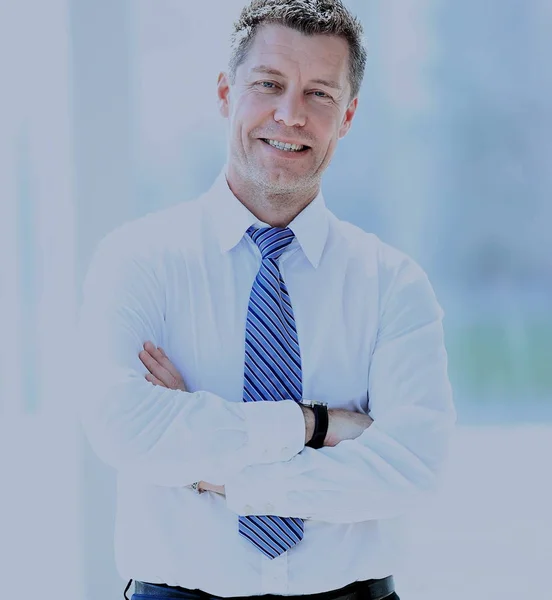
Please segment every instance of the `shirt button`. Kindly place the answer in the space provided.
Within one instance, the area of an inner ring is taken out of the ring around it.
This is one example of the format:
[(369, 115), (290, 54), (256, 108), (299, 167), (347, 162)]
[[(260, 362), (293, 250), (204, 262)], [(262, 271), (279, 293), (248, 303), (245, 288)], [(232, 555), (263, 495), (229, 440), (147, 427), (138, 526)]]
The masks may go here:
[(267, 514), (273, 514), (274, 510), (274, 505), (270, 502), (266, 504), (266, 508)]
[(253, 511), (253, 507), (250, 505), (245, 505), (244, 510), (244, 514), (246, 515)]

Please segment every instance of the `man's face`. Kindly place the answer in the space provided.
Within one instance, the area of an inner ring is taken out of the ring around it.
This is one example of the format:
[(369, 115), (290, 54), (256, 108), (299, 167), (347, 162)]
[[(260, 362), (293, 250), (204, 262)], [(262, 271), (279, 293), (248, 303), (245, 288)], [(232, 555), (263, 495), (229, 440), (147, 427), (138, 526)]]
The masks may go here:
[[(245, 61), (238, 67), (234, 84), (230, 85), (226, 73), (219, 76), (218, 91), (221, 113), (229, 119), (229, 174), (276, 193), (291, 193), (312, 188), (318, 185), (322, 174), (330, 161), (338, 141), (349, 130), (358, 100), (350, 101), (349, 68), (349, 51), (347, 42), (342, 38), (324, 35), (307, 36), (289, 28), (277, 25), (265, 25), (258, 30)], [(285, 147), (281, 144), (295, 144), (303, 149)]]

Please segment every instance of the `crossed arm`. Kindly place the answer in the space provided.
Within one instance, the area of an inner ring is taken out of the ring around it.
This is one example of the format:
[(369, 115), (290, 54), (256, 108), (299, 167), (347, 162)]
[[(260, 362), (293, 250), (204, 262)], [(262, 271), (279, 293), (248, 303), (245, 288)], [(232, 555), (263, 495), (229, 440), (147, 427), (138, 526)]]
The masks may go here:
[[(161, 347), (155, 346), (152, 341), (148, 341), (143, 344), (143, 349), (139, 354), (140, 359), (148, 371), (144, 378), (154, 385), (179, 391), (188, 392), (186, 385), (182, 376)], [(329, 422), (328, 429), (323, 446), (332, 447), (345, 440), (352, 440), (359, 436), (372, 424), (373, 420), (370, 416), (341, 409), (332, 409), (328, 410)], [(300, 405), (305, 421), (305, 444), (312, 438), (314, 427), (314, 417), (312, 409)], [(200, 492), (210, 491), (225, 495), (225, 485), (217, 485), (201, 480), (197, 488)]]
[(326, 440), (327, 446), (317, 450), (304, 446), (310, 428), (295, 401), (247, 403), (228, 401), (206, 390), (185, 392), (170, 379), (166, 388), (161, 377), (149, 372), (149, 382), (139, 353), (146, 339), (159, 343), (164, 326), (164, 285), (153, 263), (145, 240), (111, 238), (100, 245), (85, 280), (78, 332), (80, 382), (81, 419), (96, 454), (121, 474), (153, 485), (183, 487), (199, 480), (224, 487), (227, 506), (238, 514), (274, 514), (336, 522), (353, 522), (394, 516), (407, 510), (418, 497), (435, 488), (444, 462), (455, 414), (448, 380), (440, 310), (424, 272), (409, 263), (392, 267), (393, 284), (386, 294), (368, 377), (370, 417), (332, 413), (330, 423), (334, 437)]

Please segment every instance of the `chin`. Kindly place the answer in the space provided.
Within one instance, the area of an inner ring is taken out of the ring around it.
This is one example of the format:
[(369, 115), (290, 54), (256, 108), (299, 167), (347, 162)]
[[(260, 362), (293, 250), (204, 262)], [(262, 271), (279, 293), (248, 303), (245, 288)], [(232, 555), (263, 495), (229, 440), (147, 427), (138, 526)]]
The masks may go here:
[(260, 174), (263, 179), (282, 183), (289, 182), (289, 184), (300, 181), (306, 178), (306, 175), (292, 168), (287, 168), (274, 165), (262, 165), (259, 170)]
[(287, 176), (283, 177), (273, 176), (272, 177), (267, 174), (262, 179), (262, 183), (265, 188), (276, 192), (283, 193), (296, 191), (307, 187), (307, 182), (309, 181), (306, 177), (296, 176)]

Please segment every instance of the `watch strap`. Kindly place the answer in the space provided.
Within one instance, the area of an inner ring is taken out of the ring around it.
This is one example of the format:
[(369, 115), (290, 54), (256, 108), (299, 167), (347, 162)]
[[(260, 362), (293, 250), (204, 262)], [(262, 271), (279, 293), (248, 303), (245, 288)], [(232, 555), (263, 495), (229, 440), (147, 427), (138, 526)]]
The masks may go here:
[(311, 448), (318, 449), (323, 447), (329, 424), (329, 418), (327, 406), (323, 404), (314, 404), (312, 407), (314, 414), (315, 420), (313, 436), (306, 445)]

